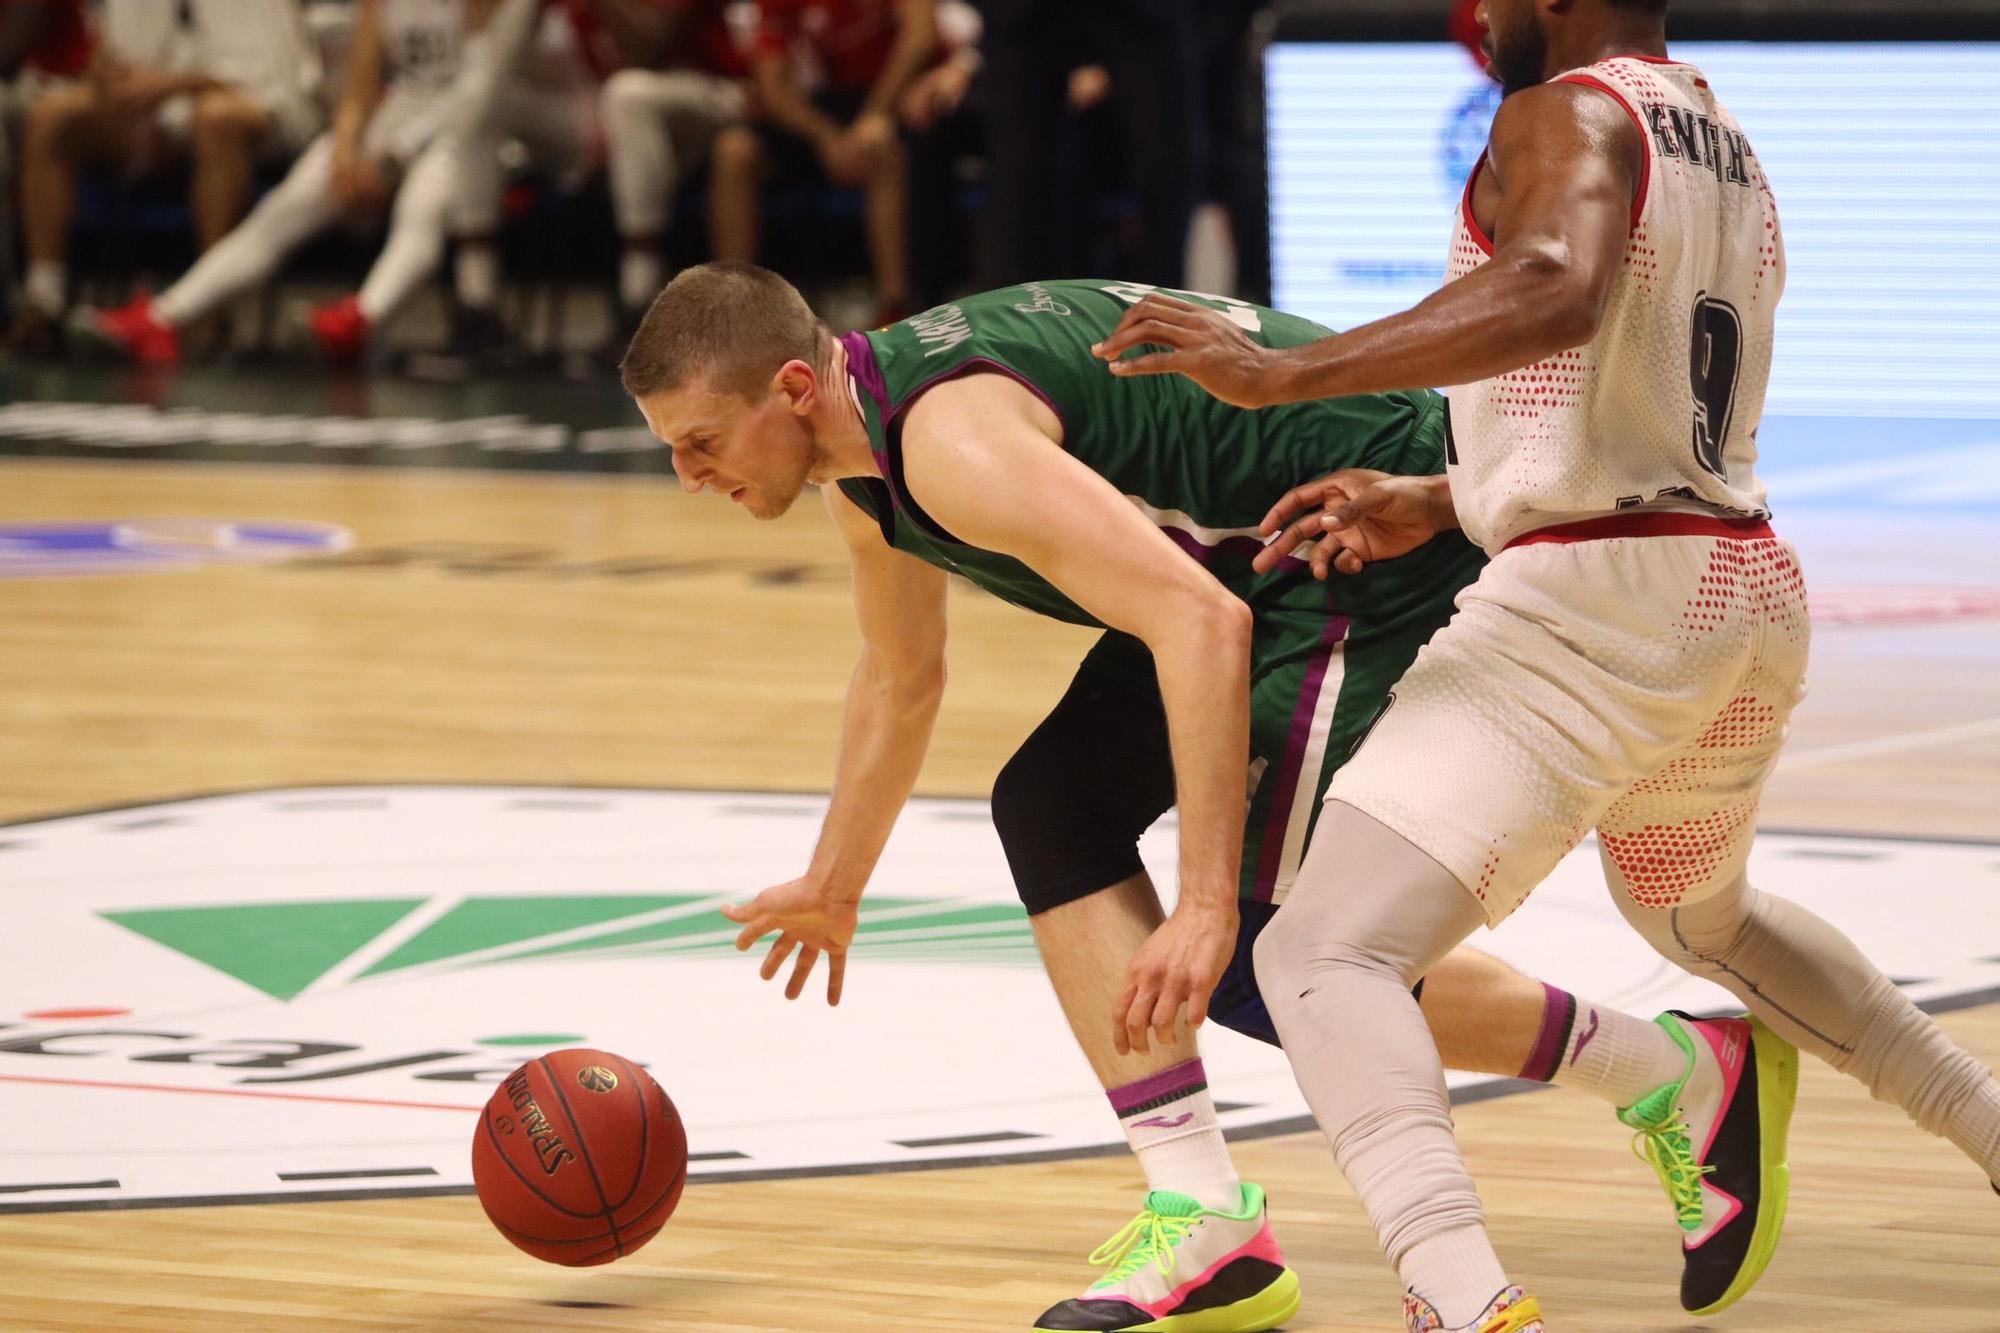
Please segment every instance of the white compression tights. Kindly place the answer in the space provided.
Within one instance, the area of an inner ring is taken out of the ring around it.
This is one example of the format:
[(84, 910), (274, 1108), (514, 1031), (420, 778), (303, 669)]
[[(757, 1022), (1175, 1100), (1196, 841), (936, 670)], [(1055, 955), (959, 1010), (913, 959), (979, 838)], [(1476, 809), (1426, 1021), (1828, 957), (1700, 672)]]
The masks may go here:
[[(1482, 1225), (1479, 1206), (1452, 1137), (1442, 1074), (1428, 1029), (1407, 987), (1484, 920), (1482, 909), (1451, 875), (1400, 836), (1351, 807), (1335, 801), (1326, 806), (1293, 893), (1254, 946), (1258, 979), (1302, 1089), (1391, 1260), (1399, 1265), (1412, 1248), (1452, 1230)], [(1613, 866), (1606, 874), (1626, 919), (1664, 956), (1690, 972), (1720, 982), (1776, 1031), (1907, 1111), (1921, 1126), (1952, 1141), (1990, 1175), (2000, 1179), (2000, 1085), (1978, 1060), (1951, 1041), (1837, 930), (1795, 904), (1756, 891), (1742, 878), (1697, 904), (1662, 911), (1633, 904)]]
[(1838, 930), (1797, 904), (1756, 890), (1743, 877), (1697, 904), (1664, 910), (1639, 906), (1625, 892), (1616, 868), (1607, 858), (1603, 866), (1622, 914), (1660, 954), (1689, 972), (1720, 983), (1778, 1034), (1864, 1084), (1876, 1098), (1900, 1106), (1923, 1129), (1949, 1139), (1995, 1179), (2000, 1181), (2000, 1085), (1978, 1059), (1953, 1042)]
[[(156, 313), (169, 325), (184, 326), (267, 279), (291, 252), (340, 216), (332, 189), (333, 153), (331, 136), (321, 136), (242, 223), (201, 257), (195, 265), (157, 300)], [(447, 213), (451, 205), (453, 161), (450, 154), (434, 144), (414, 161), (395, 198), (387, 243), (371, 269), (361, 293), (361, 307), (371, 322), (379, 323), (434, 270), (442, 255)]]

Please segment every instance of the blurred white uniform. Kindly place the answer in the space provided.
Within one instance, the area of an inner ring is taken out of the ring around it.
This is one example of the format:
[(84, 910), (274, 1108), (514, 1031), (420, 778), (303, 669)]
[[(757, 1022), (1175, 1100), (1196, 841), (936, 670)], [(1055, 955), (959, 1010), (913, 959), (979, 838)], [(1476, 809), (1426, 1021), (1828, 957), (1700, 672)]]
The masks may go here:
[[(401, 179), (392, 212), (389, 238), (361, 290), (361, 306), (370, 323), (380, 323), (435, 269), (442, 255), (457, 170), (457, 150), (441, 138), (451, 117), (454, 96), (466, 68), (465, 15), (462, 0), (379, 0), (377, 13), (382, 33), (384, 92), (362, 136), (363, 151), (380, 166)], [(154, 303), (155, 315), (169, 325), (181, 327), (266, 280), (290, 252), (342, 216), (334, 191), (334, 137), (329, 131), (314, 141), (286, 176), (233, 232), (212, 248)]]
[[(295, 0), (104, 0), (103, 39), (112, 54), (130, 63), (166, 73), (202, 72), (254, 96), (272, 117), (272, 133), (265, 136), (260, 149), (267, 158), (280, 159), (295, 155), (322, 125), (318, 101), (320, 67)], [(194, 97), (185, 94), (163, 101), (155, 112), (155, 124), (172, 140), (185, 143), (191, 131)]]

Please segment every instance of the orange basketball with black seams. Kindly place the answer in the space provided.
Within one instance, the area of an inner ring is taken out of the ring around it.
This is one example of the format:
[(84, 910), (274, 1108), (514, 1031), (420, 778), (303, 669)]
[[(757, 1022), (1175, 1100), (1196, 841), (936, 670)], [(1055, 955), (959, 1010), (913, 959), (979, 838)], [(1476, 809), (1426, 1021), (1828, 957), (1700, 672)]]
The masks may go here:
[(600, 1265), (633, 1252), (655, 1236), (677, 1206), (686, 1179), (687, 1149), (684, 1127), (670, 1099), (648, 1073), (617, 1054), (584, 1048), (559, 1050), (520, 1066), (501, 1083), (485, 1107), (473, 1142), (472, 1161), (476, 1191), (487, 1216), (514, 1245), (537, 1258), (566, 1266)]

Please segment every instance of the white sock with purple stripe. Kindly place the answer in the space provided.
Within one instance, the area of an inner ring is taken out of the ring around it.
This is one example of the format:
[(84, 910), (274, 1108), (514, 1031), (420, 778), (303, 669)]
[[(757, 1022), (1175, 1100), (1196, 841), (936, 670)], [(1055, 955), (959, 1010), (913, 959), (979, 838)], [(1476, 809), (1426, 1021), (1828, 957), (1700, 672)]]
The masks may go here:
[(1687, 1076), (1689, 1058), (1679, 1045), (1656, 1024), (1578, 997), (1544, 983), (1547, 1000), (1540, 1036), (1520, 1077), (1596, 1094), (1620, 1109), (1632, 1106), (1662, 1086)]
[(1200, 1058), (1193, 1059), (1138, 1081), (1107, 1090), (1107, 1094), (1152, 1190), (1186, 1194), (1208, 1208), (1235, 1214), (1242, 1206), (1240, 1183), (1222, 1133)]

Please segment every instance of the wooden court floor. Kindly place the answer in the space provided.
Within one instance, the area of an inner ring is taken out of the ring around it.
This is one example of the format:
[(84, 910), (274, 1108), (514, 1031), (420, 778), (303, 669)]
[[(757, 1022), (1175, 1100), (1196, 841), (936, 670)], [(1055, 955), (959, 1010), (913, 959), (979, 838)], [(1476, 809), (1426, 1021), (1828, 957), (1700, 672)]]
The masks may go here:
[[(0, 459), (0, 524), (166, 515), (313, 520), (351, 529), (354, 549), (316, 562), (115, 576), (0, 580), (0, 820), (201, 792), (313, 783), (464, 781), (824, 790), (854, 643), (834, 539), (816, 504), (764, 526), (656, 478), (111, 461)], [(643, 1253), (608, 1269), (574, 1273), (538, 1265), (501, 1244), (468, 1197), (0, 1216), (0, 1327), (31, 1329), (1011, 1329), (1085, 1282), (1084, 1256), (1136, 1206), (1137, 1171), (1119, 1158), (692, 1187), (669, 1229)], [(1757, 1293), (1726, 1315), (1698, 1323), (1675, 1307), (1676, 1238), (1649, 1174), (1599, 1107), (1559, 1092), (1461, 1107), (1459, 1127), (1504, 1259), (1542, 1294), (1556, 1330), (2000, 1330), (2000, 1204), (1966, 1162), (1831, 1072), (1809, 1065), (1794, 1139), (1795, 1196), (1786, 1246)], [(2000, 621), (1823, 629), (1816, 640), (1814, 689), (1763, 814), (1768, 826), (2000, 838)], [(920, 791), (983, 796), (995, 768), (1060, 692), (1087, 636), (1031, 619), (962, 588), (953, 597), (952, 685)], [(1240, 1145), (1239, 1167), (1271, 1190), (1278, 1233), (1308, 1286), (1297, 1330), (1389, 1329), (1396, 1290), (1320, 1140), (1295, 1135)], [(1813, 529), (1807, 571), (1817, 582), (1920, 579), (1926, 558), (1907, 533)], [(2000, 1061), (2000, 1005), (1950, 1013), (1945, 1026), (1989, 1062)], [(1953, 562), (2000, 585), (2000, 538)]]

